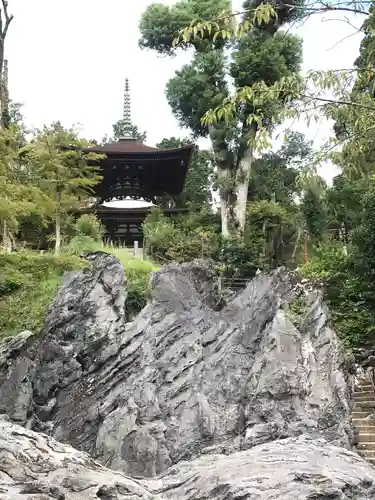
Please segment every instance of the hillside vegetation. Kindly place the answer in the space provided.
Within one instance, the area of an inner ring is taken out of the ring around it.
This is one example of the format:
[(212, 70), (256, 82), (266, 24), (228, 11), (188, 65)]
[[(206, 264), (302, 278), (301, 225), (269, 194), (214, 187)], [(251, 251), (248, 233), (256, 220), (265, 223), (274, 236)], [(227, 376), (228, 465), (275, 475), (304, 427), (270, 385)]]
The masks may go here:
[[(30, 330), (35, 333), (39, 333), (43, 327), (44, 317), (49, 304), (59, 288), (64, 276), (67, 272), (79, 270), (90, 264), (86, 261), (74, 255), (62, 255), (44, 254), (28, 251), (13, 253), (0, 253), (0, 335), (13, 335), (25, 330)], [(124, 267), (128, 283), (127, 287), (128, 297), (126, 305), (128, 317), (131, 318), (143, 308), (147, 301), (149, 293), (148, 284), (151, 271), (159, 269), (156, 265), (148, 261), (133, 258), (127, 250), (107, 248), (100, 249), (115, 254)]]

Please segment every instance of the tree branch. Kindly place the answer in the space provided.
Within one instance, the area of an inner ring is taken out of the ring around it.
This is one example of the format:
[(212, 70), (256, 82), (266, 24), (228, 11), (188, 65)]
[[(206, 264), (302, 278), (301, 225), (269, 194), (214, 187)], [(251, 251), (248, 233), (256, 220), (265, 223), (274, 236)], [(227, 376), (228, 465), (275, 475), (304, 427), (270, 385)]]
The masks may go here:
[[(300, 6), (289, 4), (283, 4), (282, 8), (288, 7), (292, 10), (300, 11), (305, 12), (309, 15), (316, 13), (322, 13), (330, 11), (338, 12), (347, 12), (365, 15), (367, 16), (368, 12), (358, 8), (352, 7), (345, 7), (346, 2), (341, 4), (339, 1), (336, 5), (326, 4), (322, 2), (320, 7)], [(227, 14), (214, 19), (213, 21), (217, 21), (229, 18), (231, 17), (235, 17), (251, 13), (256, 12), (257, 8), (253, 9), (248, 9)], [(371, 1), (366, 1), (365, 4), (371, 4)], [(277, 12), (277, 7), (275, 9)]]
[(9, 28), (9, 26), (14, 17), (13, 15), (9, 15), (8, 8), (8, 1), (6, 0), (1, 0), (5, 21), (4, 28), (3, 25), (3, 21), (1, 18), (1, 28), (0, 35), (2, 39), (3, 43), (4, 41), (6, 36)]
[(336, 47), (341, 43), (345, 41), (355, 35), (356, 35), (362, 31), (360, 30), (356, 30), (358, 31), (349, 34), (344, 37), (338, 41), (328, 49), (326, 50), (330, 51), (334, 49)]
[(340, 105), (345, 105), (357, 107), (375, 112), (375, 106), (372, 106), (360, 103), (354, 101), (338, 100), (332, 99), (313, 96), (305, 95), (302, 94), (301, 97), (306, 99), (315, 100), (331, 104)]

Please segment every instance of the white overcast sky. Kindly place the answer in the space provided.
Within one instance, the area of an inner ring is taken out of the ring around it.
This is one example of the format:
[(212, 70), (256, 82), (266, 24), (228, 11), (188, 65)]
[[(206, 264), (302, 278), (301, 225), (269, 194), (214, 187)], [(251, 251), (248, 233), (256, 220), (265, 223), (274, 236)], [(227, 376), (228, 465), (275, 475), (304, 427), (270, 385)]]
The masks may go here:
[[(164, 137), (184, 135), (172, 115), (164, 94), (166, 84), (176, 70), (189, 60), (189, 54), (183, 53), (172, 59), (161, 57), (150, 51), (141, 51), (138, 47), (138, 25), (141, 14), (152, 1), (144, 0), (9, 0), (10, 10), (15, 16), (10, 29), (6, 49), (6, 56), (9, 60), (10, 99), (24, 103), (24, 114), (29, 125), (40, 126), (59, 119), (66, 126), (79, 123), (84, 137), (99, 139), (111, 131), (111, 125), (122, 116), (123, 84), (125, 76), (129, 76), (132, 95), (132, 117), (134, 123), (147, 132), (149, 145), (153, 145)], [(334, 47), (335, 43), (352, 33), (354, 29), (345, 23), (327, 19), (337, 19), (337, 15), (314, 17), (297, 30), (304, 40), (304, 69), (322, 69), (351, 67), (358, 53), (361, 35), (351, 36)], [(330, 124), (324, 123), (318, 126), (299, 125), (299, 129), (318, 144), (325, 140), (331, 132)], [(323, 175), (328, 178), (333, 174), (329, 167)], [(240, 8), (242, 1), (234, 0), (234, 7)], [(350, 19), (359, 27), (362, 19)], [(168, 5), (175, 2), (164, 0)]]

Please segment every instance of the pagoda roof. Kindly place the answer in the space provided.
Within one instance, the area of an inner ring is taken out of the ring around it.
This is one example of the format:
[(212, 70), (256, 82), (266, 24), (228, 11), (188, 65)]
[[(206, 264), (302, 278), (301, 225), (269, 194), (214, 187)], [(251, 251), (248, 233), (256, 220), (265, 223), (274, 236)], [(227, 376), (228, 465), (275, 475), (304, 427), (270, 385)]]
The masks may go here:
[(116, 143), (84, 148), (72, 146), (64, 148), (84, 152), (105, 155), (101, 158), (90, 160), (90, 164), (98, 164), (102, 179), (94, 188), (95, 195), (103, 202), (116, 198), (121, 199), (128, 197), (135, 199), (144, 199), (148, 201), (154, 201), (156, 197), (168, 195), (177, 195), (182, 192), (192, 153), (196, 146), (192, 144), (179, 148), (156, 148), (137, 143), (134, 139), (123, 138)]
[(134, 139), (121, 138), (117, 143), (108, 143), (103, 145), (84, 148), (75, 148), (87, 153), (91, 153), (104, 154), (108, 156), (129, 155), (154, 155), (168, 156), (171, 154), (174, 156), (178, 155), (185, 156), (186, 152), (190, 154), (195, 147), (194, 143), (180, 148), (161, 148), (151, 147), (141, 143), (137, 143)]

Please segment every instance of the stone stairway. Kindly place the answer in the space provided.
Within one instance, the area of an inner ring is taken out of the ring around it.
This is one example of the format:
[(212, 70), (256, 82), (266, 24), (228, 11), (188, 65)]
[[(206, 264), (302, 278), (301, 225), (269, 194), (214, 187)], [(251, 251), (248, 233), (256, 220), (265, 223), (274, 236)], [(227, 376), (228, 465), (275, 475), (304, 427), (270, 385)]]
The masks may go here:
[(371, 383), (366, 379), (362, 379), (360, 383), (356, 388), (354, 394), (354, 405), (352, 413), (352, 420), (354, 425), (358, 432), (358, 442), (357, 449), (359, 454), (366, 460), (375, 466), (375, 418), (371, 418), (375, 410), (375, 395)]

